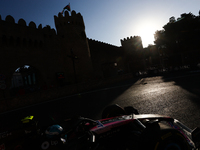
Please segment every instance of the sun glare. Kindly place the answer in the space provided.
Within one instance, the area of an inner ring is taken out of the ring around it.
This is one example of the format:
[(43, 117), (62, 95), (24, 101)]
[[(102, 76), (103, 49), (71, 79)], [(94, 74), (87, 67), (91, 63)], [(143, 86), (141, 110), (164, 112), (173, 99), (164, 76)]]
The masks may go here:
[(138, 28), (138, 30), (137, 35), (141, 37), (143, 45), (143, 47), (146, 47), (150, 44), (154, 44), (154, 35), (156, 30), (159, 30), (155, 28), (157, 27), (152, 24), (145, 24), (141, 26)]

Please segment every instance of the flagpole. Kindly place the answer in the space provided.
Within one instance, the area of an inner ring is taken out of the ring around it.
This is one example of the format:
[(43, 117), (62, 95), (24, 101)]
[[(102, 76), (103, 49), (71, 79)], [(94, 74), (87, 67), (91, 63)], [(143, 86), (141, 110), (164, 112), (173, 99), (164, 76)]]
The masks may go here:
[(70, 16), (71, 14), (71, 7), (69, 2), (70, 12)]

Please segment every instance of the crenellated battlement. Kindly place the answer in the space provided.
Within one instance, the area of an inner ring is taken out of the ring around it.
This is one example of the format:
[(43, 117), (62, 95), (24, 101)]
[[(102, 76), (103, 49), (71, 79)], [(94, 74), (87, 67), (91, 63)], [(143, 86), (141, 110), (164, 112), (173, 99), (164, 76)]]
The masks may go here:
[(119, 47), (108, 43), (107, 43), (93, 39), (89, 39), (88, 37), (88, 41), (95, 42), (99, 44), (101, 44), (114, 47)]
[[(37, 27), (35, 22), (31, 21), (28, 25), (28, 27), (26, 22), (23, 18), (22, 20), (22, 18), (17, 21), (19, 22), (16, 23), (14, 18), (10, 15), (7, 15), (5, 19), (6, 20), (2, 20), (1, 15), (0, 16), (0, 21), (7, 23), (10, 23), (10, 25), (14, 24), (12, 25), (18, 25), (26, 27), (34, 28), (35, 29), (41, 29), (39, 30), (43, 29), (42, 26), (42, 24), (41, 24)], [(47, 26), (51, 27), (48, 25), (47, 25)]]
[(140, 45), (140, 48), (142, 46), (143, 48), (142, 44), (142, 41), (140, 36), (133, 36), (135, 37), (131, 36), (129, 39), (129, 37), (122, 39), (121, 40), (121, 45), (124, 46), (138, 45), (136, 46)]
[(7, 17), (3, 21), (0, 15), (0, 22), (1, 26), (0, 31), (0, 46), (11, 46), (30, 47), (34, 48), (39, 47), (43, 47), (45, 41), (48, 41), (44, 39), (47, 39), (52, 40), (49, 38), (52, 38), (56, 36), (56, 31), (48, 25), (44, 27), (43, 28), (41, 23), (37, 28), (36, 23), (32, 21), (27, 25), (26, 21), (23, 19), (22, 18), (17, 21), (19, 22), (16, 23), (14, 18), (10, 15), (6, 16)]
[(122, 39), (121, 38), (121, 42), (124, 42), (136, 40), (141, 40), (141, 37), (139, 36), (133, 36), (135, 37), (131, 36), (129, 39), (129, 37)]
[(121, 43), (122, 47), (127, 47), (135, 49), (143, 49), (142, 41), (140, 36), (131, 36), (129, 39), (129, 37), (122, 39), (121, 38)]
[(58, 13), (58, 16), (55, 15), (54, 18), (56, 28), (58, 29), (60, 28), (68, 25), (68, 26), (70, 25), (82, 27), (85, 29), (85, 27), (82, 15), (80, 13), (76, 13), (74, 10), (71, 12), (71, 16), (70, 16), (68, 11), (65, 11), (64, 16), (62, 13)]
[[(41, 38), (41, 34), (42, 36), (43, 37), (56, 36), (56, 31), (48, 25), (47, 25), (44, 27), (43, 28), (41, 23), (38, 27), (37, 27), (35, 22), (32, 21), (27, 25), (26, 21), (23, 19), (22, 18), (17, 21), (19, 22), (16, 23), (14, 18), (10, 15), (9, 15), (7, 16), (6, 16), (5, 20), (2, 20), (1, 16), (0, 19), (1, 27), (0, 32), (0, 36), (3, 38), (8, 39), (11, 37), (17, 40), (20, 36), (22, 40), (23, 39), (28, 41), (29, 39), (33, 38), (33, 40), (41, 41), (44, 38)], [(27, 34), (28, 33), (30, 34)], [(45, 36), (46, 35), (48, 36)]]

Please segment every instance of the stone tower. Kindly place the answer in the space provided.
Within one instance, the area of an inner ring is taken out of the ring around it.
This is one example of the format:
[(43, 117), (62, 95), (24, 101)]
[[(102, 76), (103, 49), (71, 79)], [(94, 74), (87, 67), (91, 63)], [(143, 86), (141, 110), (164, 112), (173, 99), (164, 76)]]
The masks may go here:
[(71, 17), (68, 12), (69, 11), (65, 11), (64, 15), (60, 13), (59, 12), (58, 16), (54, 16), (55, 26), (57, 31), (57, 35), (59, 47), (61, 47), (61, 51), (63, 54), (63, 65), (67, 68), (68, 72), (66, 74), (69, 76), (66, 78), (74, 80), (75, 82), (84, 81), (91, 78), (92, 76), (92, 65), (89, 47), (85, 32), (85, 27), (82, 15), (79, 13), (76, 14), (75, 10), (71, 12)]
[(125, 70), (128, 72), (134, 73), (135, 72), (139, 70), (143, 69), (143, 54), (142, 52), (143, 48), (142, 41), (140, 36), (136, 36), (132, 37), (131, 35), (130, 39), (128, 36), (126, 40), (124, 37), (123, 41), (121, 38), (121, 44), (123, 48), (124, 52), (124, 58), (126, 66)]

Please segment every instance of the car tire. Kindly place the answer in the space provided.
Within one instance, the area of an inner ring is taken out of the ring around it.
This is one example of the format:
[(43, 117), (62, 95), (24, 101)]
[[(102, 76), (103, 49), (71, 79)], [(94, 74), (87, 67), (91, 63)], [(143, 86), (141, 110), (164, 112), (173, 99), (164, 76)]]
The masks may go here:
[(143, 147), (140, 149), (165, 150), (189, 150), (189, 145), (187, 142), (185, 137), (177, 130), (171, 127), (165, 123), (161, 122), (152, 121), (148, 123), (145, 123), (146, 129), (145, 129), (141, 138), (140, 147)]
[(160, 132), (160, 137), (158, 139), (156, 144), (155, 145), (154, 149), (157, 150), (173, 150), (171, 149), (176, 150), (189, 150), (189, 146), (186, 140), (186, 139), (178, 130), (174, 129), (165, 129), (161, 127)]
[[(182, 136), (180, 133), (175, 134), (177, 135), (173, 134), (175, 135), (171, 135), (165, 139), (160, 139), (159, 142), (157, 142), (155, 146), (155, 150), (173, 150), (171, 149), (176, 150), (188, 150), (188, 146), (187, 145)], [(162, 136), (164, 136), (168, 135), (166, 134), (164, 135)]]

